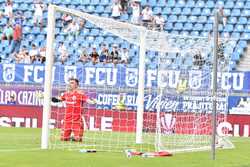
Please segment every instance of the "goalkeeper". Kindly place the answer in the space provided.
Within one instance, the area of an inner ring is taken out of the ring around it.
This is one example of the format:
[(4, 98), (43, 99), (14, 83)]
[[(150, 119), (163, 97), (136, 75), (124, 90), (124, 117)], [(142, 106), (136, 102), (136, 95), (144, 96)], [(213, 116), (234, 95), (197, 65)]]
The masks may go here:
[(86, 96), (84, 92), (78, 89), (79, 85), (79, 80), (72, 77), (69, 81), (69, 90), (65, 92), (62, 96), (56, 97), (52, 97), (52, 102), (59, 102), (64, 101), (66, 104), (65, 112), (63, 120), (63, 123), (61, 131), (61, 140), (64, 141), (69, 141), (71, 136), (72, 131), (74, 135), (72, 140), (74, 141), (81, 142), (84, 130), (83, 125), (83, 104), (87, 102), (87, 103), (94, 104), (95, 102), (96, 101), (90, 99)]

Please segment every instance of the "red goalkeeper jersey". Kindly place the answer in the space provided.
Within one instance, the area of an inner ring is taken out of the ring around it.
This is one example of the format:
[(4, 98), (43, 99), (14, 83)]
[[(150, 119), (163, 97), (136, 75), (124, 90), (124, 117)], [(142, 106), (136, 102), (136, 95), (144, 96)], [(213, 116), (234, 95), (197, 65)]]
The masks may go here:
[(77, 90), (70, 92), (66, 92), (61, 96), (61, 100), (63, 100), (66, 104), (66, 109), (64, 119), (65, 122), (78, 123), (82, 122), (82, 117), (83, 105), (86, 101), (88, 98), (82, 91)]

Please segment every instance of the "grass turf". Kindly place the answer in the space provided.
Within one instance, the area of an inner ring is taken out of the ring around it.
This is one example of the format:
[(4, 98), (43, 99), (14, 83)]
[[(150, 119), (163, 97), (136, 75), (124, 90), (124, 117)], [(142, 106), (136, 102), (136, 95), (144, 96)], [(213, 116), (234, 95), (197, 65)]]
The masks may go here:
[(228, 150), (218, 150), (216, 153), (216, 161), (211, 160), (210, 152), (199, 152), (176, 154), (171, 157), (149, 158), (136, 157), (128, 158), (122, 153), (101, 152), (93, 153), (80, 153), (76, 150), (72, 151), (60, 150), (39, 150), (40, 142), (40, 129), (6, 128), (0, 128), (0, 167), (11, 167), (15, 166), (22, 167), (42, 167), (46, 166), (51, 167), (78, 167), (82, 166), (87, 167), (148, 167), (156, 166), (163, 167), (229, 167), (250, 167), (250, 138), (231, 138), (236, 148)]

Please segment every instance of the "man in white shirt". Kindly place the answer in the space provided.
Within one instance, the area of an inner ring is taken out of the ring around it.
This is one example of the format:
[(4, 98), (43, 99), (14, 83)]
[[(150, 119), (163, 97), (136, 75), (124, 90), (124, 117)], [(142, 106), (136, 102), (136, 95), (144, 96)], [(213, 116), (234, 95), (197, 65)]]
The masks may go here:
[(150, 7), (147, 5), (142, 11), (142, 17), (143, 25), (147, 27), (150, 25), (152, 25), (153, 15), (153, 13)]
[(33, 19), (34, 25), (34, 26), (38, 26), (36, 25), (39, 24), (41, 29), (42, 29), (43, 17), (43, 13), (44, 5), (40, 2), (36, 3), (34, 5), (35, 10)]
[(124, 46), (121, 52), (121, 63), (126, 64), (128, 64), (129, 60), (129, 52), (127, 48), (125, 47)]
[(139, 24), (140, 22), (140, 4), (137, 2), (132, 2), (131, 4), (132, 12), (131, 23), (135, 24)]
[(154, 21), (156, 30), (158, 30), (163, 31), (164, 27), (165, 20), (163, 19), (165, 18), (163, 18), (161, 13), (160, 13), (154, 17)]
[(112, 12), (112, 17), (115, 19), (119, 19), (119, 18), (121, 14), (121, 9), (122, 11), (121, 5), (117, 2), (113, 2), (115, 3), (111, 6)]

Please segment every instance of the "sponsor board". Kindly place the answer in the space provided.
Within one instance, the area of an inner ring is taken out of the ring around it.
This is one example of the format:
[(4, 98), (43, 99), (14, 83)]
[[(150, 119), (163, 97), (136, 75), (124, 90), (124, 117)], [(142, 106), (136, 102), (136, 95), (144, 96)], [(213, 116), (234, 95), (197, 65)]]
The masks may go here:
[[(132, 111), (101, 110), (87, 110), (84, 112), (85, 128), (91, 131), (112, 131), (131, 132), (135, 132), (136, 128), (136, 112)], [(179, 134), (211, 134), (211, 115), (207, 114), (199, 114), (198, 120), (196, 115), (192, 113), (161, 113), (160, 124), (161, 122), (161, 132), (167, 135), (168, 134), (174, 133)], [(24, 106), (20, 106), (0, 105), (0, 127), (15, 127), (38, 128), (42, 127), (42, 107)], [(217, 133), (221, 135), (234, 136), (250, 137), (249, 131), (250, 125), (250, 115), (228, 115), (227, 120), (223, 122), (223, 116), (219, 116), (219, 123), (217, 129)], [(156, 128), (156, 112), (145, 112), (143, 122), (144, 126), (143, 130), (149, 132), (155, 132)], [(56, 108), (52, 107), (52, 113), (50, 123), (50, 128), (61, 128), (62, 123), (64, 108)]]

